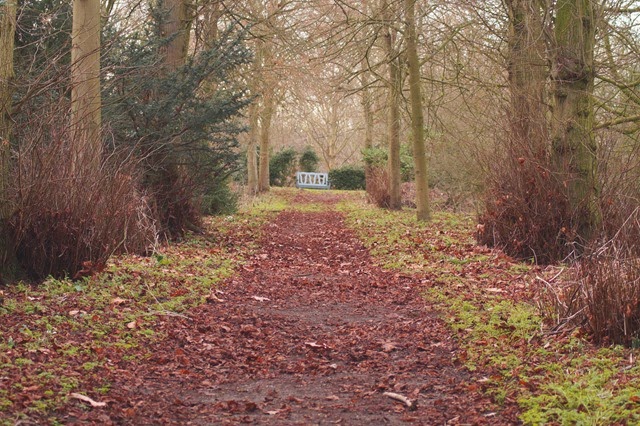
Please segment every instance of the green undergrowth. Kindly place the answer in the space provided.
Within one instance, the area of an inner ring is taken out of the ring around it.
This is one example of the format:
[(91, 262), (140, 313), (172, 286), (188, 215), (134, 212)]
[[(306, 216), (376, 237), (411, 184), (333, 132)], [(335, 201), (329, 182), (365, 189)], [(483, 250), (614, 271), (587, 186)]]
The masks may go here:
[[(121, 256), (112, 258), (102, 273), (78, 281), (49, 279), (37, 284), (18, 283), (4, 288), (0, 297), (0, 424), (6, 425), (46, 418), (48, 423), (56, 423), (55, 410), (72, 401), (68, 395), (74, 391), (101, 401), (110, 390), (107, 372), (116, 370), (122, 361), (144, 362), (150, 355), (147, 349), (150, 343), (164, 339), (166, 335), (159, 323), (175, 317), (188, 318), (190, 309), (207, 302), (208, 296), (224, 290), (220, 285), (253, 252), (263, 224), (288, 205), (286, 198), (274, 194), (257, 199), (234, 216), (207, 218), (205, 222), (208, 232), (204, 235), (187, 235), (183, 242), (158, 247), (151, 256)], [(239, 239), (247, 244), (233, 244)]]
[(384, 268), (418, 276), (425, 285), (424, 298), (439, 310), (459, 342), (457, 361), (474, 373), (475, 381), (469, 384), (469, 391), (480, 391), (491, 395), (495, 403), (516, 402), (520, 405), (522, 423), (532, 425), (551, 424), (580, 425), (640, 424), (640, 367), (636, 366), (636, 352), (619, 347), (597, 348), (578, 332), (554, 335), (545, 331), (539, 314), (533, 303), (536, 294), (530, 286), (543, 271), (531, 265), (515, 262), (499, 252), (476, 246), (473, 237), (473, 221), (471, 217), (436, 211), (432, 222), (426, 224), (415, 221), (415, 210), (391, 211), (380, 210), (359, 201), (345, 201), (337, 207), (345, 214), (347, 225), (356, 232), (379, 264)]

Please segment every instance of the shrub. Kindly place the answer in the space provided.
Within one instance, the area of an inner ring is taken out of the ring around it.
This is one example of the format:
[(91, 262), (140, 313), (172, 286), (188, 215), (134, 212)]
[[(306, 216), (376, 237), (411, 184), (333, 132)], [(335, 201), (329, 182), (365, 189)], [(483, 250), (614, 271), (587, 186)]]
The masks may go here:
[(365, 189), (365, 177), (364, 168), (351, 165), (347, 165), (340, 168), (331, 170), (329, 173), (329, 180), (332, 188), (340, 190), (356, 190)]
[(369, 169), (369, 173), (366, 184), (368, 200), (379, 207), (384, 208), (390, 207), (389, 182), (388, 174), (385, 167), (372, 167)]
[(269, 162), (270, 184), (274, 186), (289, 186), (293, 181), (293, 177), (295, 172), (297, 152), (292, 148), (285, 148), (272, 155)]
[(602, 214), (602, 234), (585, 248), (570, 277), (562, 280), (554, 280), (541, 291), (541, 308), (556, 330), (565, 330), (570, 327), (583, 326), (592, 336), (594, 342), (606, 345), (614, 343), (640, 348), (640, 243), (640, 212), (637, 208), (640, 197), (637, 178), (629, 175), (628, 162), (623, 167), (612, 165), (610, 159), (603, 155), (606, 160), (601, 163), (603, 183), (601, 204)]
[(532, 260), (540, 264), (547, 264), (563, 260), (572, 253), (576, 247), (571, 221), (571, 213), (561, 177), (551, 171), (556, 168), (551, 164), (550, 145), (547, 135), (546, 122), (527, 124), (537, 137), (530, 139), (521, 135), (520, 124), (513, 124), (507, 119), (504, 134), (498, 138), (495, 151), (488, 153), (484, 161), (487, 170), (484, 200), (484, 212), (480, 213), (477, 239), (479, 243), (500, 248), (509, 255), (522, 260)]
[[(388, 154), (386, 149), (379, 147), (373, 147), (362, 150), (364, 163), (368, 166), (377, 167), (387, 167), (387, 162)], [(402, 145), (400, 153), (401, 171), (401, 180), (404, 182), (408, 182), (414, 180), (414, 167), (411, 149), (410, 145)]]
[(154, 224), (145, 196), (137, 190), (138, 179), (134, 166), (119, 162), (116, 155), (103, 162), (101, 168), (91, 169), (71, 164), (64, 119), (59, 127), (38, 125), (34, 117), (28, 131), (17, 131), (23, 145), (18, 157), (16, 174), (21, 178), (13, 180), (12, 197), (14, 201), (15, 210), (9, 224), (17, 251), (17, 257), (26, 272), (34, 279), (41, 279), (50, 275), (56, 277), (70, 276), (76, 278), (89, 274), (101, 268), (112, 254), (122, 252), (142, 253), (155, 241), (156, 235)]
[(319, 158), (315, 151), (310, 147), (306, 147), (300, 155), (299, 162), (299, 170), (303, 172), (316, 172), (319, 161)]
[(212, 186), (202, 195), (200, 204), (202, 214), (209, 215), (227, 215), (235, 213), (237, 211), (238, 199), (239, 197), (237, 193), (232, 190), (228, 182), (223, 183), (218, 185)]

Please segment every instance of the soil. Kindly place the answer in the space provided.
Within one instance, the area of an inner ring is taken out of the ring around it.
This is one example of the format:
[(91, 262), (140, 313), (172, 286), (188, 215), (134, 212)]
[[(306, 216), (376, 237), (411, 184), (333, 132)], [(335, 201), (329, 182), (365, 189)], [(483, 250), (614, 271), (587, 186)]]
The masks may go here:
[[(167, 317), (162, 325), (170, 337), (152, 347), (152, 359), (120, 365), (114, 372), (107, 407), (88, 411), (68, 411), (64, 423), (127, 424), (185, 424), (370, 425), (423, 424), (427, 425), (462, 424), (517, 424), (517, 407), (511, 402), (498, 406), (479, 390), (478, 381), (484, 379), (481, 370), (471, 373), (456, 362), (457, 343), (439, 316), (420, 296), (427, 277), (408, 277), (376, 267), (366, 248), (345, 226), (341, 214), (335, 211), (315, 212), (284, 211), (265, 227), (254, 255), (209, 303), (189, 312), (187, 317)], [(384, 393), (400, 394), (414, 403), (410, 407)], [(230, 244), (247, 244), (240, 239)]]

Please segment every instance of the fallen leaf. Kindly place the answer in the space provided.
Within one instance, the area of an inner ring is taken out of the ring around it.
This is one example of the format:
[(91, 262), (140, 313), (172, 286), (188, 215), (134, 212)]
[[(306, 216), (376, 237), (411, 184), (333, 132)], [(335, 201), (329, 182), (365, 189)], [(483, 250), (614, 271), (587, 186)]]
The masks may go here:
[(127, 301), (128, 300), (117, 297), (113, 299), (112, 298), (111, 303), (112, 305), (116, 305), (117, 306), (127, 302)]
[(213, 302), (217, 302), (219, 303), (226, 302), (222, 299), (213, 294), (209, 294), (211, 295), (207, 296), (206, 301), (210, 303)]
[(78, 393), (71, 393), (69, 396), (76, 399), (89, 403), (92, 407), (105, 407), (107, 404), (104, 402), (100, 402), (96, 401), (89, 397)]
[(127, 328), (131, 329), (135, 329), (137, 325), (136, 321), (133, 321), (127, 324)]
[(390, 352), (397, 348), (397, 347), (394, 343), (388, 342), (384, 342), (382, 346), (383, 351), (386, 352)]

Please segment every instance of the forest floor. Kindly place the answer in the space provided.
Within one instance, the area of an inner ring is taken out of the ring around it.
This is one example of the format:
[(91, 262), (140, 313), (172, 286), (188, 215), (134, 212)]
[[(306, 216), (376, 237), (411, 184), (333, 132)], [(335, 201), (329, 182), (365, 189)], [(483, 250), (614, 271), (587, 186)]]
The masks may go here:
[(637, 420), (640, 412), (639, 373), (631, 351), (620, 348), (596, 349), (575, 331), (550, 335), (542, 332), (542, 322), (532, 304), (541, 277), (556, 276), (558, 269), (542, 269), (513, 261), (499, 252), (475, 245), (472, 236), (473, 220), (460, 215), (440, 212), (429, 225), (416, 224), (410, 212), (383, 212), (363, 203), (361, 193), (290, 191), (281, 191), (239, 216), (212, 219), (210, 235), (193, 237), (145, 259), (131, 256), (115, 259), (106, 272), (79, 282), (51, 279), (36, 288), (23, 285), (4, 289), (1, 307), (0, 424), (407, 424), (508, 424), (571, 423), (589, 419), (589, 424), (627, 423)]

